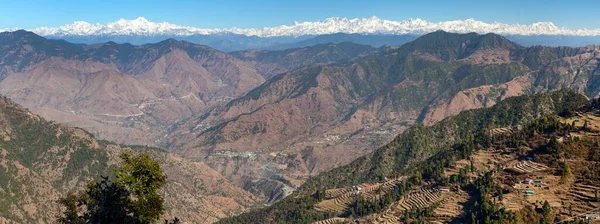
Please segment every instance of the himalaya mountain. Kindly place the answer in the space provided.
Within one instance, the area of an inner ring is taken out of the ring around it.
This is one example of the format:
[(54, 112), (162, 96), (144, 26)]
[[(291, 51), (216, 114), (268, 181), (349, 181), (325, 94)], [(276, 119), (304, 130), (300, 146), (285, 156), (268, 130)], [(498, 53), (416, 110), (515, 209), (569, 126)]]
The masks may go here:
[[(92, 24), (81, 21), (58, 27), (47, 27), (35, 28), (30, 30), (42, 36), (55, 39), (64, 39), (71, 42), (89, 44), (112, 41), (120, 43), (145, 44), (158, 42), (169, 38), (207, 45), (222, 51), (231, 51), (251, 49), (283, 49), (289, 47), (304, 47), (308, 43), (314, 44), (347, 41), (379, 47), (383, 45), (401, 45), (421, 35), (439, 30), (457, 33), (465, 33), (474, 32), (482, 34), (493, 33), (502, 35), (523, 46), (539, 45), (554, 46), (581, 46), (600, 43), (600, 29), (584, 29), (574, 30), (557, 26), (550, 22), (540, 22), (527, 25), (516, 24), (488, 23), (472, 19), (438, 22), (431, 22), (420, 19), (413, 19), (401, 21), (384, 20), (376, 17), (351, 19), (343, 18), (329, 18), (322, 21), (310, 22), (296, 22), (292, 24), (272, 27), (256, 28), (207, 29), (171, 24), (166, 22), (156, 23), (149, 21), (142, 17), (132, 20), (121, 19), (112, 23), (102, 24)], [(344, 33), (348, 36), (339, 36)]]

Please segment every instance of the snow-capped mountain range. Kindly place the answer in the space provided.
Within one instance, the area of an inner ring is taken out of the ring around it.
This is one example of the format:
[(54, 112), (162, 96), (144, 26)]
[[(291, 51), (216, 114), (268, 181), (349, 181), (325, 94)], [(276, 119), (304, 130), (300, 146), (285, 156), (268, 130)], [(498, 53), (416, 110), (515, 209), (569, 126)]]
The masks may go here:
[[(259, 28), (242, 28), (208, 29), (177, 25), (166, 22), (152, 22), (142, 17), (131, 20), (121, 19), (117, 21), (105, 24), (96, 24), (80, 21), (57, 27), (42, 27), (29, 30), (43, 36), (102, 36), (131, 35), (154, 36), (158, 35), (171, 36), (181, 36), (227, 34), (237, 34), (249, 36), (268, 37), (289, 36), (318, 35), (337, 33), (362, 34), (414, 34), (418, 35), (439, 30), (458, 33), (474, 32), (479, 33), (495, 33), (503, 35), (521, 35), (525, 36), (540, 35), (583, 36), (600, 36), (600, 29), (571, 29), (557, 26), (550, 22), (539, 22), (527, 25), (521, 24), (506, 24), (498, 22), (488, 23), (472, 19), (437, 22), (431, 22), (420, 19), (412, 19), (400, 21), (394, 21), (381, 19), (374, 16), (369, 18), (358, 18), (352, 19), (336, 17), (314, 22), (295, 22), (289, 25)], [(6, 31), (15, 29), (3, 29)]]

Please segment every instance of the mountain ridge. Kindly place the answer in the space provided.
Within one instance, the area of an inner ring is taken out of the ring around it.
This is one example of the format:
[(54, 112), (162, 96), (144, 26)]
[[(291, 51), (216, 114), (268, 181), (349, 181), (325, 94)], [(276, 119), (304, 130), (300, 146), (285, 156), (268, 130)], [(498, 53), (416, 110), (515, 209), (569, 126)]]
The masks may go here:
[(46, 36), (57, 36), (114, 35), (163, 35), (167, 34), (178, 36), (203, 35), (230, 33), (261, 37), (316, 35), (337, 33), (390, 34), (422, 34), (440, 30), (461, 33), (473, 32), (482, 33), (493, 33), (515, 35), (559, 35), (592, 36), (600, 35), (600, 29), (583, 29), (573, 30), (555, 25), (551, 22), (536, 22), (528, 25), (514, 24), (506, 24), (498, 22), (487, 23), (473, 19), (458, 20), (438, 22), (431, 22), (417, 18), (399, 21), (384, 20), (372, 15), (372, 17), (351, 19), (340, 17), (334, 17), (314, 22), (295, 22), (290, 25), (284, 25), (272, 27), (254, 28), (205, 29), (171, 24), (167, 22), (154, 23), (141, 16), (132, 20), (121, 19), (107, 24), (91, 24), (83, 21), (79, 21), (59, 27), (39, 27), (31, 30)]
[[(233, 97), (239, 96), (265, 81), (263, 77), (253, 68), (235, 57), (207, 46), (169, 39), (158, 43), (141, 45), (119, 44), (112, 42), (90, 45), (74, 44), (58, 40), (47, 39), (29, 31), (0, 32), (0, 42), (7, 43), (0, 46), (0, 68), (1, 92), (16, 101), (44, 115), (48, 118), (73, 121), (76, 126), (100, 126), (104, 127), (93, 131), (98, 135), (118, 141), (126, 140), (129, 133), (119, 137), (106, 132), (115, 120), (123, 125), (116, 130), (133, 133), (130, 139), (137, 144), (151, 144), (155, 141), (140, 136), (146, 135), (141, 130), (157, 125), (167, 126), (173, 122)], [(156, 130), (154, 134), (161, 132)]]
[[(448, 32), (463, 33), (475, 32), (480, 34), (491, 33), (496, 33), (504, 35), (513, 41), (525, 46), (541, 45), (558, 46), (582, 46), (600, 43), (600, 29), (588, 29), (572, 30), (546, 22), (535, 23), (528, 25), (519, 24), (487, 23), (471, 19), (440, 22), (431, 22), (419, 19), (412, 19), (401, 21), (390, 21), (374, 17), (353, 19), (341, 18), (332, 18), (314, 22), (305, 22), (259, 29), (252, 28), (244, 29), (235, 28), (227, 29), (203, 29), (186, 26), (180, 26), (164, 22), (155, 23), (141, 17), (133, 20), (122, 19), (105, 24), (92, 24), (81, 21), (59, 27), (48, 27), (28, 29), (48, 38), (55, 39), (64, 39), (71, 42), (90, 44), (112, 41), (123, 43), (141, 44), (154, 43), (170, 38), (189, 41), (194, 43), (208, 45), (216, 49), (224, 51), (236, 51), (252, 49), (283, 49), (308, 46), (321, 43), (338, 43), (343, 39), (357, 43), (379, 47), (385, 45), (401, 45), (421, 35), (439, 30), (444, 30)], [(18, 29), (0, 29), (0, 31), (13, 31)]]
[[(291, 187), (297, 186), (307, 177), (300, 174), (315, 174), (349, 162), (391, 140), (397, 134), (416, 123), (432, 124), (465, 110), (492, 106), (509, 97), (569, 88), (593, 96), (600, 90), (596, 83), (598, 72), (598, 47), (568, 48), (524, 47), (517, 45), (498, 35), (456, 34), (439, 31), (424, 36), (400, 47), (384, 47), (373, 53), (356, 59), (301, 69), (277, 75), (245, 95), (196, 117), (184, 121), (166, 137), (166, 146), (187, 155), (211, 160), (218, 152), (253, 153), (264, 163), (277, 162), (279, 167), (256, 171), (257, 178), (273, 179), (268, 171), (278, 169), (285, 174), (285, 182), (278, 177), (274, 179)], [(237, 163), (231, 160), (210, 165), (221, 172), (229, 172), (221, 163)], [(253, 174), (243, 173), (240, 178)]]

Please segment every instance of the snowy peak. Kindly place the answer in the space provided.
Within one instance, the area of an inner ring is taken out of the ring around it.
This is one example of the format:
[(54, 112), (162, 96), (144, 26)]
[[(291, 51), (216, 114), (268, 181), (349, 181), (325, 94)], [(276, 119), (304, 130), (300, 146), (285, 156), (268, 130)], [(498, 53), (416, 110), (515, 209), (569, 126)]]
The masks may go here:
[(83, 21), (79, 21), (58, 27), (41, 27), (30, 30), (43, 36), (86, 36), (97, 35), (101, 36), (122, 35), (138, 35), (151, 36), (158, 35), (181, 36), (220, 34), (228, 33), (264, 37), (287, 36), (317, 35), (337, 33), (362, 34), (423, 34), (441, 30), (457, 33), (467, 33), (472, 32), (481, 33), (494, 33), (504, 35), (556, 35), (579, 36), (600, 36), (600, 29), (581, 29), (575, 30), (557, 26), (551, 22), (539, 22), (528, 25), (518, 24), (506, 24), (498, 22), (488, 23), (472, 19), (437, 22), (430, 22), (419, 18), (400, 21), (385, 20), (374, 16), (367, 18), (358, 18), (350, 19), (343, 17), (333, 17), (320, 21), (310, 22), (299, 22), (295, 21), (291, 24), (272, 27), (256, 28), (242, 28), (208, 29), (177, 25), (166, 22), (152, 22), (141, 16), (132, 20), (121, 19), (107, 24), (93, 24)]
[(64, 25), (59, 27), (43, 27), (32, 29), (32, 31), (43, 36), (83, 36), (98, 35), (102, 36), (119, 35), (162, 35), (187, 36), (197, 34), (207, 34), (214, 33), (214, 30), (206, 29), (201, 29), (190, 27), (176, 25), (165, 22), (156, 23), (150, 21), (143, 17), (139, 17), (132, 20), (120, 19), (114, 22), (103, 24), (93, 24), (83, 21), (77, 21), (71, 24)]

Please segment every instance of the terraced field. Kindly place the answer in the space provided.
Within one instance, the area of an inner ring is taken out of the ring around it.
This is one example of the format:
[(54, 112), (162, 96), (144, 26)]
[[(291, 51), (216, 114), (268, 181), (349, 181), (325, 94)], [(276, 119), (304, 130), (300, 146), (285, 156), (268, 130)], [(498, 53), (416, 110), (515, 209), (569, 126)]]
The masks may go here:
[(572, 214), (576, 214), (585, 213), (589, 211), (600, 207), (600, 201), (596, 200), (596, 191), (599, 191), (600, 195), (600, 183), (588, 181), (576, 181), (571, 187), (563, 199), (565, 201), (565, 205), (561, 211), (561, 215), (567, 216), (572, 213)]
[(542, 164), (530, 161), (519, 161), (512, 166), (511, 169), (517, 172), (522, 174), (535, 172), (542, 171), (549, 169), (547, 166)]
[(394, 180), (389, 180), (380, 184), (376, 186), (372, 186), (371, 188), (362, 192), (361, 193), (363, 197), (364, 198), (368, 200), (375, 201), (379, 200), (380, 198), (394, 188), (399, 181), (399, 179), (392, 179)]
[(596, 132), (600, 132), (600, 117), (594, 114), (587, 113), (585, 114), (580, 113), (576, 113), (576, 116), (566, 119), (565, 118), (565, 123), (568, 124), (575, 124), (575, 127), (583, 127), (586, 123), (587, 121), (587, 126), (589, 130)]
[(498, 150), (494, 151), (481, 151), (473, 153), (472, 158), (473, 159), (475, 168), (480, 172), (484, 172), (495, 169), (497, 165), (503, 166), (516, 159), (514, 156), (501, 154)]
[[(333, 189), (326, 190), (326, 200), (324, 200), (315, 205), (315, 210), (325, 212), (343, 212), (347, 206), (351, 204), (357, 195), (355, 193), (351, 188), (339, 188)], [(395, 185), (402, 178), (398, 178), (383, 182), (375, 183), (364, 183), (358, 186), (361, 189), (359, 194), (363, 196), (366, 200), (379, 200), (379, 198), (390, 190), (393, 189)]]
[(346, 218), (342, 218), (336, 217), (334, 218), (332, 218), (315, 222), (311, 223), (314, 224), (331, 224), (344, 223), (348, 223), (352, 220)]
[(315, 205), (315, 210), (325, 212), (335, 212), (339, 213), (344, 211), (348, 205), (350, 205), (353, 201), (355, 197), (356, 196), (354, 192), (347, 192), (337, 197), (330, 199), (324, 200)]
[(511, 129), (507, 127), (501, 127), (503, 128), (498, 128), (490, 129), (489, 132), (490, 135), (509, 134), (513, 133), (512, 132), (512, 129)]
[(464, 203), (468, 202), (469, 196), (465, 191), (458, 191), (460, 192), (455, 192), (443, 193), (448, 194), (445, 198), (440, 204), (434, 211), (435, 216), (441, 218), (446, 218), (450, 219), (458, 216), (462, 213), (464, 208)]
[(452, 193), (443, 193), (439, 190), (425, 187), (422, 187), (408, 193), (401, 199), (390, 206), (385, 212), (379, 213), (376, 217), (372, 219), (371, 223), (381, 223), (383, 224), (400, 223), (399, 216), (406, 210), (413, 208), (423, 208), (428, 207), (432, 205), (443, 200)]
[(328, 199), (339, 197), (349, 192), (351, 192), (351, 189), (347, 188), (337, 188), (335, 189), (328, 189), (324, 192), (326, 193), (325, 198)]
[(384, 212), (377, 216), (373, 222), (373, 223), (386, 224), (393, 224), (400, 223), (399, 217), (392, 212)]
[(445, 176), (458, 175), (460, 171), (460, 169), (464, 168), (470, 165), (470, 161), (468, 160), (460, 160), (455, 162), (455, 166), (448, 168), (445, 169), (444, 174)]
[[(508, 210), (519, 211), (527, 205), (540, 208), (546, 200), (556, 212), (557, 220), (563, 221), (576, 216), (583, 217), (591, 212), (600, 212), (600, 181), (591, 180), (577, 176), (582, 168), (595, 167), (597, 162), (582, 159), (562, 158), (561, 162), (568, 163), (576, 176), (570, 177), (565, 182), (554, 168), (539, 162), (544, 161), (544, 157), (535, 157), (537, 162), (526, 160), (519, 160), (519, 156), (532, 148), (507, 148), (504, 142), (499, 142), (492, 147), (474, 152), (468, 159), (456, 161), (454, 166), (444, 169), (444, 176), (458, 175), (461, 170), (473, 165), (475, 169), (466, 173), (472, 180), (478, 178), (482, 173), (494, 170), (496, 184), (506, 190), (500, 202), (498, 196), (492, 195), (494, 202)], [(401, 218), (406, 210), (435, 206), (433, 215), (425, 218), (427, 223), (448, 223), (465, 214), (470, 197), (467, 192), (459, 190), (455, 186), (451, 192), (443, 192), (426, 184), (409, 191), (400, 199), (389, 206), (381, 212), (365, 216), (358, 219), (358, 223), (401, 223)], [(326, 199), (315, 206), (316, 210), (330, 212), (343, 212), (353, 201), (356, 197), (350, 187), (326, 190)], [(588, 129), (583, 128), (577, 129), (561, 137), (562, 141), (568, 142), (574, 134), (593, 138), (599, 136), (600, 130), (600, 117), (588, 114), (579, 114), (575, 119), (563, 121), (576, 126), (582, 126), (586, 125)], [(383, 195), (393, 188), (399, 179), (395, 179), (383, 182), (358, 185), (361, 187), (360, 196), (368, 200), (379, 201)], [(490, 135), (512, 134), (514, 130), (507, 128), (490, 129)], [(319, 224), (351, 221), (337, 218), (318, 222)], [(524, 183), (525, 179), (541, 179), (534, 183)], [(525, 190), (533, 190), (533, 193), (525, 194)]]
[[(458, 175), (460, 170), (461, 169), (470, 166), (472, 160), (473, 164), (478, 172), (483, 172), (495, 169), (497, 165), (503, 165), (507, 164), (511, 161), (516, 160), (516, 157), (509, 155), (503, 155), (495, 151), (479, 151), (472, 154), (471, 160), (462, 160), (456, 161), (455, 166), (445, 169), (444, 176)], [(476, 178), (476, 172), (470, 175)]]
[(425, 208), (442, 199), (442, 194), (439, 190), (435, 189), (426, 188), (422, 187), (415, 191), (410, 192), (403, 197), (396, 206), (397, 210), (402, 211), (407, 210), (413, 208)]

